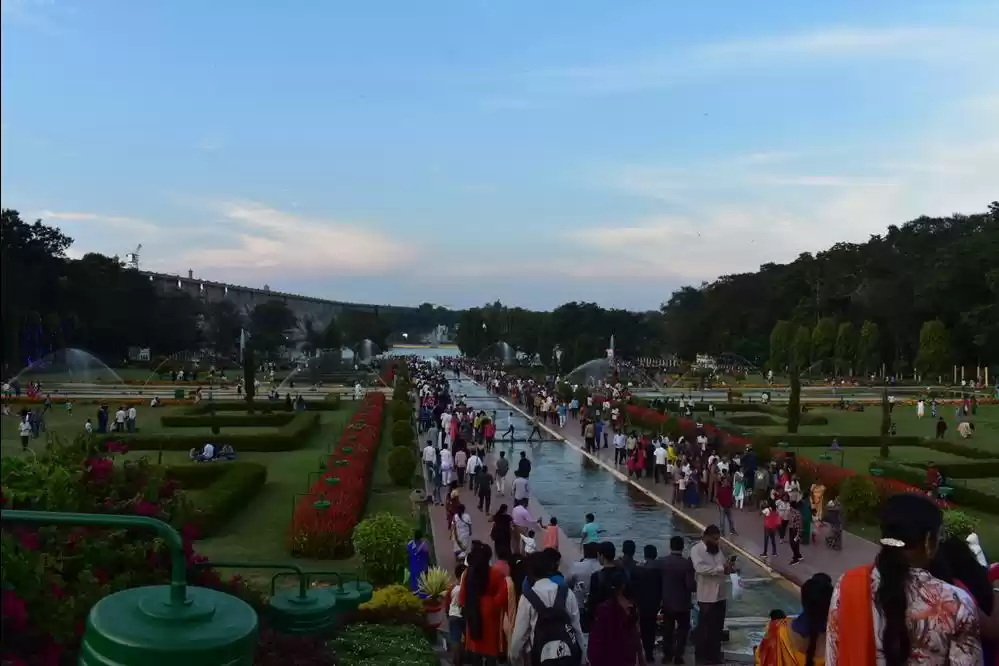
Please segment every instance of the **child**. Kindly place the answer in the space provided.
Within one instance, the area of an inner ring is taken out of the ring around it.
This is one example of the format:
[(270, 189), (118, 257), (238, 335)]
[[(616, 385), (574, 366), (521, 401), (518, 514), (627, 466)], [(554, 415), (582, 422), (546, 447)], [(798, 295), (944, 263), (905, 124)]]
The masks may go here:
[(522, 546), (522, 550), (525, 555), (529, 555), (535, 553), (537, 549), (534, 530), (528, 530), (527, 535), (521, 534)]
[(553, 549), (558, 550), (559, 546), (559, 531), (557, 518), (553, 516), (550, 519), (548, 527), (546, 527), (543, 537), (543, 549)]
[(71, 416), (73, 411), (73, 404), (71, 399), (67, 398), (66, 402), (65, 403), (66, 409), (68, 414)]
[(465, 631), (465, 621), (460, 603), (461, 581), (466, 568), (463, 563), (458, 563), (454, 570), (455, 578), (458, 582), (448, 590), (445, 600), (445, 606), (448, 610), (448, 627), (451, 646), (453, 664), (463, 664), (463, 642)]
[(93, 434), (93, 427), (92, 422), (90, 418), (89, 417), (86, 421), (84, 428), (87, 435), (89, 435)]

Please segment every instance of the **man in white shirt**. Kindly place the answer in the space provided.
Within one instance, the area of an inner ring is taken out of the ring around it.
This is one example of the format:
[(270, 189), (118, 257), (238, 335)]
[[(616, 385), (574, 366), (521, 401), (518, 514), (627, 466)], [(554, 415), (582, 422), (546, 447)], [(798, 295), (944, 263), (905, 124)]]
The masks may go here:
[(726, 580), (730, 574), (736, 571), (734, 561), (727, 559), (720, 549), (720, 529), (715, 525), (709, 525), (703, 533), (702, 540), (693, 546), (690, 551), (690, 558), (694, 569), (697, 588), (696, 595), (699, 607), (698, 635), (695, 644), (695, 652), (698, 663), (713, 664), (722, 664), (721, 644), (726, 610)]
[(667, 449), (658, 441), (653, 453), (654, 461), (654, 483), (659, 483), (661, 477), (664, 484), (670, 482), (667, 467)]
[(32, 432), (32, 428), (27, 419), (22, 419), (19, 424), (19, 433), (23, 451), (27, 451), (29, 447), (29, 442)]
[(199, 459), (203, 461), (211, 460), (214, 458), (215, 448), (212, 443), (206, 443), (203, 448), (201, 455)]
[(622, 431), (617, 431), (613, 437), (613, 443), (615, 454), (615, 465), (625, 464), (626, 460), (626, 453), (625, 448), (627, 439), (625, 435)]
[(123, 407), (119, 407), (115, 414), (116, 432), (123, 432), (125, 429), (126, 413)]
[(437, 458), (437, 451), (431, 440), (428, 440), (422, 451), (422, 459), (424, 463), (426, 471), (425, 478), (429, 480), (432, 483), (434, 476), (433, 466), (436, 462)]
[(474, 448), (467, 461), (466, 467), (466, 471), (469, 481), (469, 489), (476, 492), (476, 474), (479, 467), (482, 463), (482, 462)]
[(129, 407), (126, 417), (127, 429), (128, 432), (136, 432), (136, 425), (137, 411), (134, 405)]

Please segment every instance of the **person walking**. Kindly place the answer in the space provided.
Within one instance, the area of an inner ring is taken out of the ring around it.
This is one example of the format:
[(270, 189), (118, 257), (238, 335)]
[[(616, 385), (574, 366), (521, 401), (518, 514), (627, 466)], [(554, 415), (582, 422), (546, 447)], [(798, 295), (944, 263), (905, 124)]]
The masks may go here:
[(501, 496), (505, 495), (506, 483), (506, 479), (510, 465), (509, 460), (506, 456), (504, 451), (500, 451), (496, 462), (495, 479), (497, 492)]
[(647, 663), (653, 663), (655, 659), (655, 644), (658, 631), (658, 617), (662, 604), (662, 594), (661, 575), (658, 565), (658, 550), (653, 544), (646, 544), (643, 550), (644, 561), (638, 566), (631, 569), (632, 587), (639, 618), (639, 629), (644, 655)]
[(735, 571), (734, 563), (726, 559), (720, 549), (720, 529), (715, 525), (709, 525), (705, 530), (700, 541), (691, 548), (690, 556), (694, 570), (697, 589), (696, 595), (699, 609), (699, 618), (695, 642), (695, 654), (698, 662), (707, 665), (722, 664), (721, 645), (726, 609), (725, 583), (729, 575)]
[(738, 535), (733, 521), (732, 512), (732, 508), (734, 504), (734, 496), (728, 475), (723, 475), (716, 492), (716, 502), (718, 507), (719, 521), (722, 536), (725, 536), (726, 522), (733, 537)]
[(684, 542), (683, 537), (673, 536), (670, 541), (670, 554), (657, 562), (661, 577), (660, 583), (663, 613), (663, 640), (664, 664), (670, 661), (674, 664), (684, 664), (683, 657), (690, 628), (692, 598), (697, 590), (694, 569), (691, 560), (683, 556)]
[(478, 509), (488, 514), (490, 512), (492, 492), (492, 485), (493, 481), (492, 476), (489, 472), (487, 466), (483, 464), (484, 465), (480, 465), (476, 473), (476, 487), (478, 498)]
[(802, 503), (799, 501), (791, 504), (789, 515), (788, 528), (788, 539), (793, 555), (790, 564), (795, 565), (801, 562), (803, 558), (800, 551), (800, 547), (802, 539), (802, 528), (803, 524), (802, 515)]
[(614, 567), (605, 574), (603, 585), (607, 596), (595, 607), (595, 620), (592, 625), (587, 646), (587, 655), (590, 666), (647, 666), (639, 630), (639, 612), (631, 598), (631, 593), (627, 573), (620, 568)]

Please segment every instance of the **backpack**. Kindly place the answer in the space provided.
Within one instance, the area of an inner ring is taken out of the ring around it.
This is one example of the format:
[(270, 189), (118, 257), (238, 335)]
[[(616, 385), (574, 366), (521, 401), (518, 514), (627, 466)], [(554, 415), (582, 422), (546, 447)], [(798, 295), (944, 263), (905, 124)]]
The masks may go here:
[(553, 605), (548, 608), (532, 589), (525, 590), (523, 595), (538, 614), (532, 639), (531, 658), (533, 666), (577, 666), (582, 663), (582, 650), (577, 641), (566, 606), (568, 588), (564, 585), (559, 585)]

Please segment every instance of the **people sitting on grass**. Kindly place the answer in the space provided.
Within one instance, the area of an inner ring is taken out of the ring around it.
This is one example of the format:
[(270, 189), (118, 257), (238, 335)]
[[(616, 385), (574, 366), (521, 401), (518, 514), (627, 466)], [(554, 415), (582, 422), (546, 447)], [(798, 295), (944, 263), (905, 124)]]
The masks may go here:
[(196, 462), (209, 462), (217, 460), (235, 460), (236, 456), (234, 448), (228, 444), (221, 445), (216, 452), (216, 446), (211, 443), (205, 443), (200, 450), (196, 447), (192, 448), (189, 453), (189, 460)]

